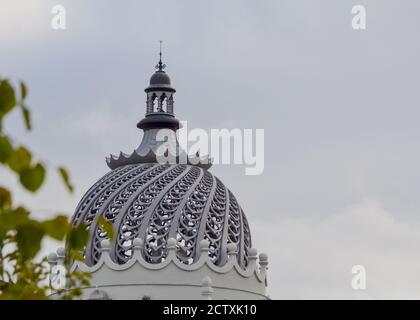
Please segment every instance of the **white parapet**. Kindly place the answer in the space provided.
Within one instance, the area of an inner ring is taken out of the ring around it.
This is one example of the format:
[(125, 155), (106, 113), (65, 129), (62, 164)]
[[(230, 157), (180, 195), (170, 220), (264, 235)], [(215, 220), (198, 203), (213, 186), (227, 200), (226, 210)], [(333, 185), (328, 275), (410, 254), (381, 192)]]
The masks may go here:
[[(268, 299), (266, 295), (266, 275), (268, 262), (266, 254), (261, 253), (257, 265), (257, 250), (253, 248), (248, 250), (248, 263), (245, 269), (240, 267), (236, 257), (237, 247), (233, 244), (227, 246), (228, 260), (223, 266), (216, 266), (208, 256), (209, 243), (206, 239), (200, 242), (201, 252), (199, 259), (191, 264), (182, 263), (176, 256), (176, 240), (171, 238), (167, 241), (168, 254), (165, 260), (158, 264), (152, 264), (145, 261), (142, 254), (143, 244), (142, 239), (135, 239), (132, 258), (124, 264), (116, 264), (109, 255), (110, 243), (107, 239), (101, 242), (102, 254), (100, 259), (95, 265), (90, 266), (78, 261), (74, 262), (69, 272), (89, 272), (92, 276), (89, 287), (82, 288), (84, 299), (137, 299), (141, 300), (158, 299), (188, 299), (192, 300), (201, 299), (241, 299)], [(63, 259), (50, 259), (52, 264), (62, 263)], [(52, 297), (59, 298), (59, 292), (53, 292)]]

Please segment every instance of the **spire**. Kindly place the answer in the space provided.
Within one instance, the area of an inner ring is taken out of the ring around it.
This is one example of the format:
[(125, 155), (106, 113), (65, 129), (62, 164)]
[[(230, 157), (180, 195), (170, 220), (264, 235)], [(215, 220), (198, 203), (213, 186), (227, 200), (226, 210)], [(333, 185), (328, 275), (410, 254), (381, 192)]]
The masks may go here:
[(155, 66), (158, 71), (163, 71), (163, 70), (166, 66), (166, 65), (162, 63), (162, 42), (164, 41), (160, 40), (159, 41), (160, 45), (159, 56), (159, 61), (157, 65)]
[[(150, 79), (149, 86), (145, 90), (147, 95), (146, 108), (146, 117), (158, 114), (163, 115), (174, 118), (174, 93), (177, 91), (172, 87), (170, 78), (168, 74), (163, 70), (166, 66), (162, 61), (162, 41), (160, 41), (159, 56), (159, 61), (156, 66), (156, 70)], [(176, 120), (177, 124), (176, 125), (173, 123), (173, 119), (170, 119), (171, 124), (170, 125), (172, 128), (175, 125), (176, 129), (179, 127), (178, 120)], [(150, 122), (151, 120), (145, 121)]]
[[(163, 70), (166, 66), (162, 62), (162, 41), (160, 41), (159, 60), (154, 73), (150, 78), (149, 85), (145, 90), (146, 96), (146, 112), (145, 116), (136, 126), (144, 131), (143, 139), (140, 145), (133, 153), (129, 155), (122, 153), (118, 156), (111, 156), (107, 158), (107, 164), (112, 169), (123, 165), (135, 163), (150, 163), (158, 162), (156, 156), (159, 148), (164, 142), (157, 138), (160, 129), (168, 129), (173, 132), (171, 138), (168, 137), (170, 146), (167, 150), (174, 150), (177, 164), (179, 159), (187, 158), (187, 154), (180, 146), (176, 136), (176, 131), (182, 126), (179, 120), (175, 117), (174, 108), (174, 95), (176, 91), (174, 87), (172, 87), (169, 75)], [(212, 165), (210, 160), (200, 162), (195, 160), (191, 162), (189, 157), (187, 162), (207, 169)], [(200, 157), (197, 154), (195, 158)]]

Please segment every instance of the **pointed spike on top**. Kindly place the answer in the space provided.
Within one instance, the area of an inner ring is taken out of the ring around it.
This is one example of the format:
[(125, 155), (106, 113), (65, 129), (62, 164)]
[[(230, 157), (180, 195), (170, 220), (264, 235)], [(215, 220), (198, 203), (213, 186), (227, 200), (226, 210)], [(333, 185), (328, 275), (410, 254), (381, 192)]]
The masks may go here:
[(162, 40), (159, 40), (160, 48), (159, 52), (160, 60), (161, 62), (162, 58)]
[(159, 41), (160, 45), (159, 54), (159, 61), (157, 65), (156, 64), (156, 69), (158, 69), (158, 71), (163, 71), (163, 70), (166, 66), (166, 65), (162, 63), (162, 42), (164, 41), (160, 40)]

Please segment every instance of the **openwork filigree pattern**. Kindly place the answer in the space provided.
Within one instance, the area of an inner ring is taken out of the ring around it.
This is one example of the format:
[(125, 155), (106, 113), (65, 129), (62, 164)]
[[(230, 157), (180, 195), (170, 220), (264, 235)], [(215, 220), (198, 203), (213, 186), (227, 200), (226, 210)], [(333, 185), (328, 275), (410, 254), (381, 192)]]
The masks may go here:
[(162, 190), (182, 173), (186, 170), (187, 166), (185, 165), (175, 165), (172, 170), (153, 183), (148, 185), (147, 188), (138, 195), (127, 209), (122, 218), (121, 223), (117, 223), (117, 227), (119, 230), (117, 238), (116, 249), (117, 260), (120, 264), (126, 261), (132, 256), (132, 246), (133, 248), (132, 240), (137, 237), (142, 237), (140, 234), (140, 228), (145, 229), (147, 225), (142, 225), (143, 220), (147, 214), (153, 202), (159, 195), (162, 196), (165, 194), (161, 194)]
[(177, 255), (178, 259), (186, 264), (192, 264), (199, 255), (196, 254), (198, 245), (198, 235), (201, 219), (208, 199), (209, 199), (213, 183), (213, 177), (207, 170), (200, 182), (189, 197), (182, 211), (177, 228), (176, 237), (178, 249)]
[(153, 213), (146, 231), (144, 256), (146, 261), (153, 263), (160, 263), (166, 256), (166, 244), (170, 227), (175, 213), (186, 194), (199, 176), (200, 174), (200, 169), (192, 166), (188, 173), (184, 176), (163, 196)]
[(92, 201), (97, 204), (92, 207), (98, 208), (105, 201), (107, 197), (110, 193), (106, 188), (113, 185), (116, 180), (137, 166), (133, 165), (129, 165), (124, 167), (120, 167), (108, 173), (92, 186), (84, 196), (77, 207), (72, 219), (72, 223), (76, 225), (79, 223), (86, 214), (86, 213), (92, 206)]
[(225, 262), (222, 261), (221, 242), (223, 234), (223, 229), (225, 221), (226, 209), (226, 190), (224, 185), (216, 177), (216, 189), (212, 201), (206, 220), (205, 229), (205, 233), (204, 238), (210, 241), (209, 250), (208, 254), (211, 260), (216, 264), (221, 264)]
[[(143, 170), (135, 179), (134, 181), (130, 181), (121, 187), (121, 191), (115, 193), (115, 195), (110, 196), (98, 215), (98, 217), (103, 215), (106, 220), (110, 222), (113, 222), (120, 212), (120, 210), (132, 195), (140, 189), (144, 185), (151, 182), (155, 177), (159, 175), (164, 171), (169, 168), (169, 165), (163, 165), (159, 166), (156, 166), (151, 169), (147, 165), (143, 169), (150, 169), (147, 171)], [(91, 228), (94, 238), (92, 241), (93, 247), (90, 251), (93, 261), (96, 262), (100, 255), (100, 241), (107, 237), (107, 235), (105, 231), (97, 224)]]
[(98, 221), (101, 216), (114, 225), (115, 237), (111, 244), (110, 254), (114, 261), (121, 264), (127, 262), (132, 256), (134, 239), (139, 238), (143, 240), (142, 254), (148, 263), (160, 263), (167, 258), (167, 240), (174, 237), (177, 241), (176, 257), (185, 264), (193, 264), (199, 257), (200, 240), (206, 239), (210, 242), (208, 252), (211, 261), (217, 265), (223, 265), (227, 260), (226, 244), (233, 243), (238, 247), (238, 264), (245, 268), (248, 262), (247, 250), (251, 247), (251, 238), (248, 223), (234, 195), (226, 188), (222, 182), (206, 170), (197, 166), (148, 163), (146, 164), (131, 164), (119, 167), (107, 174), (92, 186), (79, 203), (72, 220), (75, 225), (84, 222), (89, 226), (91, 238), (85, 252), (86, 262), (91, 265), (95, 264), (101, 256), (100, 244), (102, 240), (107, 238), (106, 232), (99, 226)]
[(126, 174), (121, 173), (116, 179), (96, 195), (90, 206), (86, 206), (84, 211), (81, 213), (81, 217), (79, 217), (79, 220), (84, 222), (87, 226), (91, 226), (90, 225), (97, 215), (103, 213), (99, 211), (110, 196), (119, 191), (122, 186), (148, 169), (154, 165), (152, 164), (144, 164), (146, 165), (136, 166), (127, 168)]
[(243, 229), (243, 238), (244, 236), (243, 244), (244, 248), (243, 252), (244, 258), (243, 266), (247, 266), (248, 264), (248, 258), (249, 254), (248, 253), (248, 249), (252, 247), (252, 244), (250, 230), (248, 222), (242, 209), (241, 208), (241, 213)]
[(229, 208), (227, 229), (227, 242), (232, 243), (238, 246), (238, 258), (240, 262), (243, 258), (242, 252), (240, 249), (241, 241), (240, 237), (241, 237), (241, 210), (234, 195), (229, 191)]

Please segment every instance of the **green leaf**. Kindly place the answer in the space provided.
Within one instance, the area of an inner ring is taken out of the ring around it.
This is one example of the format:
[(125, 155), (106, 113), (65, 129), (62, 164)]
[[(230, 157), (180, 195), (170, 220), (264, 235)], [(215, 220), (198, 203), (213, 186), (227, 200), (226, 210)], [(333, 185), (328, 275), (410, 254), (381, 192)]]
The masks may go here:
[(11, 193), (6, 189), (2, 187), (0, 187), (0, 208), (10, 208), (12, 202)]
[(0, 214), (0, 237), (3, 238), (5, 234), (9, 231), (16, 230), (21, 225), (28, 222), (29, 220), (29, 212), (25, 209), (23, 207), (19, 207), (13, 210), (9, 210), (5, 211)]
[(29, 130), (31, 130), (32, 126), (30, 112), (28, 108), (26, 106), (22, 105), (21, 104), (21, 108), (24, 121), (26, 129)]
[(22, 260), (25, 261), (34, 257), (39, 251), (41, 247), (41, 242), (44, 235), (44, 230), (41, 225), (32, 221), (18, 227), (17, 232), (16, 238), (17, 240), (17, 244)]
[(21, 206), (19, 206), (12, 211), (14, 215), (15, 227), (22, 223), (26, 222), (29, 218), (30, 212)]
[(86, 245), (89, 238), (89, 234), (87, 230), (86, 225), (82, 224), (78, 225), (80, 226), (75, 227), (70, 231), (67, 239), (67, 243), (70, 249), (75, 250), (82, 250)]
[(79, 261), (84, 262), (85, 259), (82, 252), (80, 251), (82, 250), (76, 251), (77, 250), (72, 250), (69, 252), (69, 256), (70, 260), (75, 260)]
[(9, 140), (8, 137), (1, 134), (0, 135), (0, 163), (6, 163), (13, 151), (13, 149), (12, 145)]
[(42, 164), (38, 164), (33, 167), (31, 167), (21, 170), (19, 174), (21, 184), (28, 190), (32, 192), (36, 191), (40, 188), (44, 181), (45, 177), (45, 169)]
[(4, 80), (0, 81), (0, 119), (7, 113), (11, 111), (16, 105), (16, 100), (15, 93), (13, 88), (7, 80)]
[(70, 193), (72, 193), (74, 189), (72, 184), (71, 184), (68, 172), (64, 167), (59, 167), (58, 170), (61, 177), (65, 185)]
[(58, 216), (53, 219), (42, 222), (42, 224), (44, 228), (45, 233), (49, 236), (55, 239), (60, 241), (63, 240), (65, 236), (70, 229), (71, 227), (68, 222), (68, 220), (66, 216)]
[(27, 94), (27, 88), (24, 82), (20, 82), (21, 94), (21, 96), (22, 100), (26, 98)]
[(106, 232), (108, 238), (110, 239), (114, 239), (114, 233), (113, 224), (102, 216), (100, 216), (98, 220), (98, 224), (102, 230)]
[(13, 151), (10, 156), (8, 160), (9, 167), (14, 171), (18, 173), (24, 169), (30, 167), (31, 159), (32, 157), (30, 152), (24, 147), (20, 146), (14, 150)]

